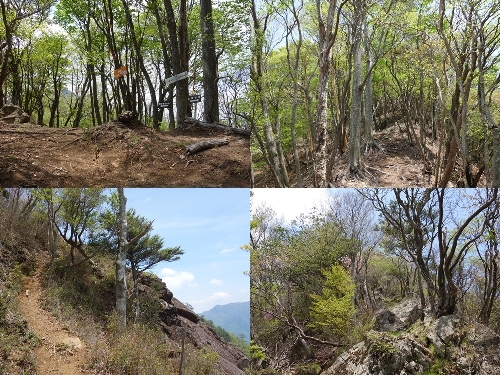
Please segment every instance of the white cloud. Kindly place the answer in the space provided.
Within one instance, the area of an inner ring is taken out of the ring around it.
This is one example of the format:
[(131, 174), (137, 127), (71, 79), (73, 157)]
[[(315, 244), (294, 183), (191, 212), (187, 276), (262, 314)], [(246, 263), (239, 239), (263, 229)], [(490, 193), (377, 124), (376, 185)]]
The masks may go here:
[(232, 252), (236, 250), (235, 248), (227, 248), (222, 250), (221, 249), (220, 254), (224, 254)]
[(219, 300), (226, 299), (230, 297), (230, 294), (229, 294), (225, 292), (216, 292), (211, 295), (201, 300), (194, 301), (194, 303), (198, 304), (202, 304), (208, 302), (214, 302)]
[(290, 222), (298, 217), (301, 213), (306, 214), (312, 211), (313, 207), (320, 207), (327, 201), (328, 193), (328, 189), (278, 189), (264, 189), (253, 189), (252, 210), (254, 210), (263, 203), (267, 206), (271, 207), (277, 213), (278, 217), (282, 216), (286, 222)]
[(210, 284), (217, 285), (223, 285), (223, 281), (218, 279), (212, 279), (210, 282)]
[(208, 296), (207, 300), (212, 301), (214, 301), (222, 299), (229, 298), (230, 296), (231, 295), (225, 292), (215, 292), (217, 293), (213, 293), (209, 298)]
[(195, 278), (194, 275), (189, 272), (185, 271), (176, 271), (169, 268), (162, 268), (158, 273), (159, 277), (164, 281), (169, 289), (175, 289), (180, 287), (184, 285), (188, 285), (189, 287), (193, 287), (197, 285), (197, 284), (193, 282)]

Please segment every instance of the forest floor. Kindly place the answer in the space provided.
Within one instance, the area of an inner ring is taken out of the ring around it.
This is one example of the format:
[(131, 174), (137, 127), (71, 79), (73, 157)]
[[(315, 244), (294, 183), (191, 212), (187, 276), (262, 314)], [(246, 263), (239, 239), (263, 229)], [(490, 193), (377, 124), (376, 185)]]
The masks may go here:
[[(223, 131), (202, 128), (196, 125), (180, 130), (165, 132), (156, 131), (139, 123), (127, 124), (115, 121), (88, 130), (68, 128), (49, 128), (28, 123), (15, 125), (0, 122), (0, 185), (6, 187), (109, 187), (113, 186), (136, 187), (250, 187), (250, 162), (249, 139), (235, 134), (227, 134)], [(186, 146), (202, 141), (226, 138), (230, 144), (189, 155), (186, 152)]]
[[(421, 153), (416, 144), (410, 145), (404, 127), (395, 125), (374, 134), (374, 140), (383, 150), (374, 149), (361, 154), (361, 160), (366, 169), (364, 178), (354, 175), (347, 174), (349, 160), (347, 151), (342, 155), (337, 155), (334, 162), (331, 185), (336, 188), (388, 187), (433, 187), (435, 176), (434, 171), (424, 171), (424, 165)], [(265, 165), (254, 170), (255, 176), (255, 187), (274, 187), (274, 180)], [(425, 149), (426, 157), (434, 169), (438, 146), (438, 140), (434, 141), (427, 134)], [(290, 179), (295, 184), (296, 180), (293, 163), (293, 155), (288, 156), (289, 166), (288, 170)], [(312, 176), (303, 176), (305, 187), (313, 187)], [(454, 173), (450, 186), (456, 186), (459, 177)], [(303, 171), (305, 170), (305, 164), (301, 164)], [(415, 127), (416, 135), (420, 131)], [(483, 183), (484, 175), (479, 184)], [(477, 173), (476, 167), (472, 170)], [(361, 151), (365, 151), (364, 146)]]
[(41, 342), (35, 349), (35, 356), (37, 368), (37, 373), (41, 375), (50, 374), (73, 375), (81, 375), (85, 374), (83, 367), (86, 361), (88, 354), (85, 343), (76, 336), (72, 335), (69, 329), (60, 323), (48, 312), (40, 307), (41, 299), (42, 289), (37, 271), (34, 276), (30, 276), (25, 278), (24, 290), (28, 290), (28, 297), (24, 292), (19, 295), (18, 302), (19, 310), (27, 322), (30, 330), (37, 335)]

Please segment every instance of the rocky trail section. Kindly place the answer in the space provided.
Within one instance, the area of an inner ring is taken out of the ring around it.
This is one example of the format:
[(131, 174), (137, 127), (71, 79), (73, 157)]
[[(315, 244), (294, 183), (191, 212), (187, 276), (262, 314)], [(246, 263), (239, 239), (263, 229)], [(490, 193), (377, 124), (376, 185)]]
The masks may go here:
[(500, 336), (486, 326), (477, 322), (467, 323), (461, 316), (449, 315), (435, 318), (427, 311), (422, 311), (417, 301), (407, 301), (389, 310), (385, 309), (379, 310), (375, 315), (374, 329), (367, 333), (366, 339), (340, 355), (332, 366), (320, 374), (325, 375), (405, 375), (429, 372), (442, 374), (479, 375), (492, 375), (500, 373)]
[(27, 321), (29, 329), (37, 335), (41, 342), (35, 350), (35, 354), (37, 366), (37, 373), (41, 375), (49, 374), (72, 375), (81, 375), (85, 374), (83, 369), (88, 351), (84, 342), (69, 332), (68, 328), (59, 323), (50, 313), (40, 307), (42, 289), (38, 275), (34, 276), (26, 277), (24, 286), (25, 292), (19, 296), (18, 304), (20, 312)]

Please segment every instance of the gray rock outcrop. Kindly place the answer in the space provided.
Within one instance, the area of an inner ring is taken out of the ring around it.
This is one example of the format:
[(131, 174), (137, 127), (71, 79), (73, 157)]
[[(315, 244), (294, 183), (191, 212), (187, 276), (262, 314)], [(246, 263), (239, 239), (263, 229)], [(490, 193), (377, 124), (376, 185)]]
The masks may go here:
[(329, 369), (322, 373), (322, 375), (369, 375), (373, 374), (384, 375), (390, 375), (417, 374), (429, 369), (432, 363), (432, 353), (416, 340), (409, 335), (404, 335), (399, 337), (391, 336), (387, 333), (383, 332), (370, 331), (366, 340), (359, 343), (349, 350), (341, 355)]
[(454, 315), (450, 315), (446, 316), (443, 316), (434, 321), (427, 330), (427, 339), (434, 344), (437, 356), (444, 358), (446, 355), (446, 346), (453, 344), (458, 344), (462, 338), (463, 334), (460, 329), (459, 330), (461, 321), (459, 317)]
[(405, 327), (409, 327), (413, 325), (417, 321), (423, 319), (424, 313), (420, 306), (419, 302), (415, 300), (408, 300), (399, 304), (390, 310), (404, 323)]
[(2, 121), (11, 124), (17, 124), (26, 123), (30, 121), (30, 116), (22, 110), (19, 106), (13, 105), (4, 105), (0, 110), (0, 121)]
[(401, 330), (405, 328), (404, 322), (400, 319), (391, 311), (387, 309), (381, 309), (376, 312), (374, 317), (375, 321), (374, 320), (373, 330), (381, 332), (396, 332)]
[[(407, 302), (397, 306), (392, 310), (380, 310), (376, 313), (374, 329), (368, 333), (366, 339), (340, 355), (331, 367), (324, 371), (320, 375), (400, 375), (419, 374), (432, 369), (438, 373), (469, 375), (487, 375), (500, 374), (500, 336), (484, 325), (477, 323), (467, 323), (460, 317), (456, 315), (443, 316), (436, 319), (429, 315), (424, 322), (417, 323), (423, 316), (417, 302)], [(437, 369), (433, 367), (437, 364), (444, 367)]]

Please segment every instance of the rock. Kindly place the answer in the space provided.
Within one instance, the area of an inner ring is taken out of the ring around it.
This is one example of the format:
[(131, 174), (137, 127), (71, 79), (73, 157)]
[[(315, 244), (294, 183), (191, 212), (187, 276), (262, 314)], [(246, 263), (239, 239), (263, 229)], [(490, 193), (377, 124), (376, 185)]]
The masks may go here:
[(391, 310), (404, 324), (406, 328), (411, 327), (414, 323), (423, 318), (423, 312), (418, 301), (414, 300), (407, 300), (396, 306), (391, 309)]
[(376, 374), (380, 375), (405, 374), (417, 374), (428, 370), (431, 365), (431, 354), (428, 349), (423, 346), (408, 335), (403, 335), (399, 337), (393, 337), (385, 333), (370, 331), (366, 340), (356, 345), (350, 350), (342, 354), (329, 369), (322, 373), (322, 375), (367, 375)]
[(248, 368), (250, 368), (250, 362), (248, 358), (247, 357), (243, 357), (238, 360), (237, 367), (242, 370), (244, 370)]
[(428, 340), (434, 344), (436, 350), (436, 354), (440, 357), (444, 358), (446, 355), (446, 346), (454, 343), (458, 343), (461, 338), (461, 334), (458, 329), (459, 328), (460, 318), (454, 315), (448, 315), (441, 317), (429, 326), (426, 336)]
[(83, 346), (83, 345), (81, 341), (78, 337), (68, 337), (62, 340), (62, 344), (67, 345), (67, 347), (68, 347), (73, 350), (80, 350)]
[(187, 309), (181, 308), (177, 308), (177, 314), (193, 322), (194, 323), (198, 323), (199, 319), (198, 315), (195, 313)]
[(475, 323), (473, 328), (469, 334), (469, 336), (474, 345), (479, 346), (498, 345), (500, 342), (500, 336), (488, 327), (480, 323)]
[(172, 302), (173, 294), (166, 286), (162, 291), (162, 295), (159, 297), (168, 303), (171, 304)]
[(132, 111), (124, 111), (123, 113), (118, 116), (118, 121), (126, 123), (129, 123), (133, 122), (138, 119), (138, 115), (136, 112)]
[(21, 108), (15, 105), (4, 105), (0, 110), (0, 120), (4, 122), (12, 124), (16, 124), (25, 123), (30, 121), (30, 116), (24, 112)]
[(381, 332), (385, 332), (389, 331), (392, 332), (396, 332), (401, 330), (405, 328), (405, 323), (400, 319), (392, 311), (385, 309), (381, 309), (376, 312), (374, 317), (375, 321), (373, 326), (373, 330)]
[(162, 305), (162, 310), (159, 314), (160, 320), (168, 326), (181, 326), (181, 323), (178, 317), (177, 310), (177, 308), (173, 305), (166, 302), (162, 300), (160, 300), (160, 304)]

